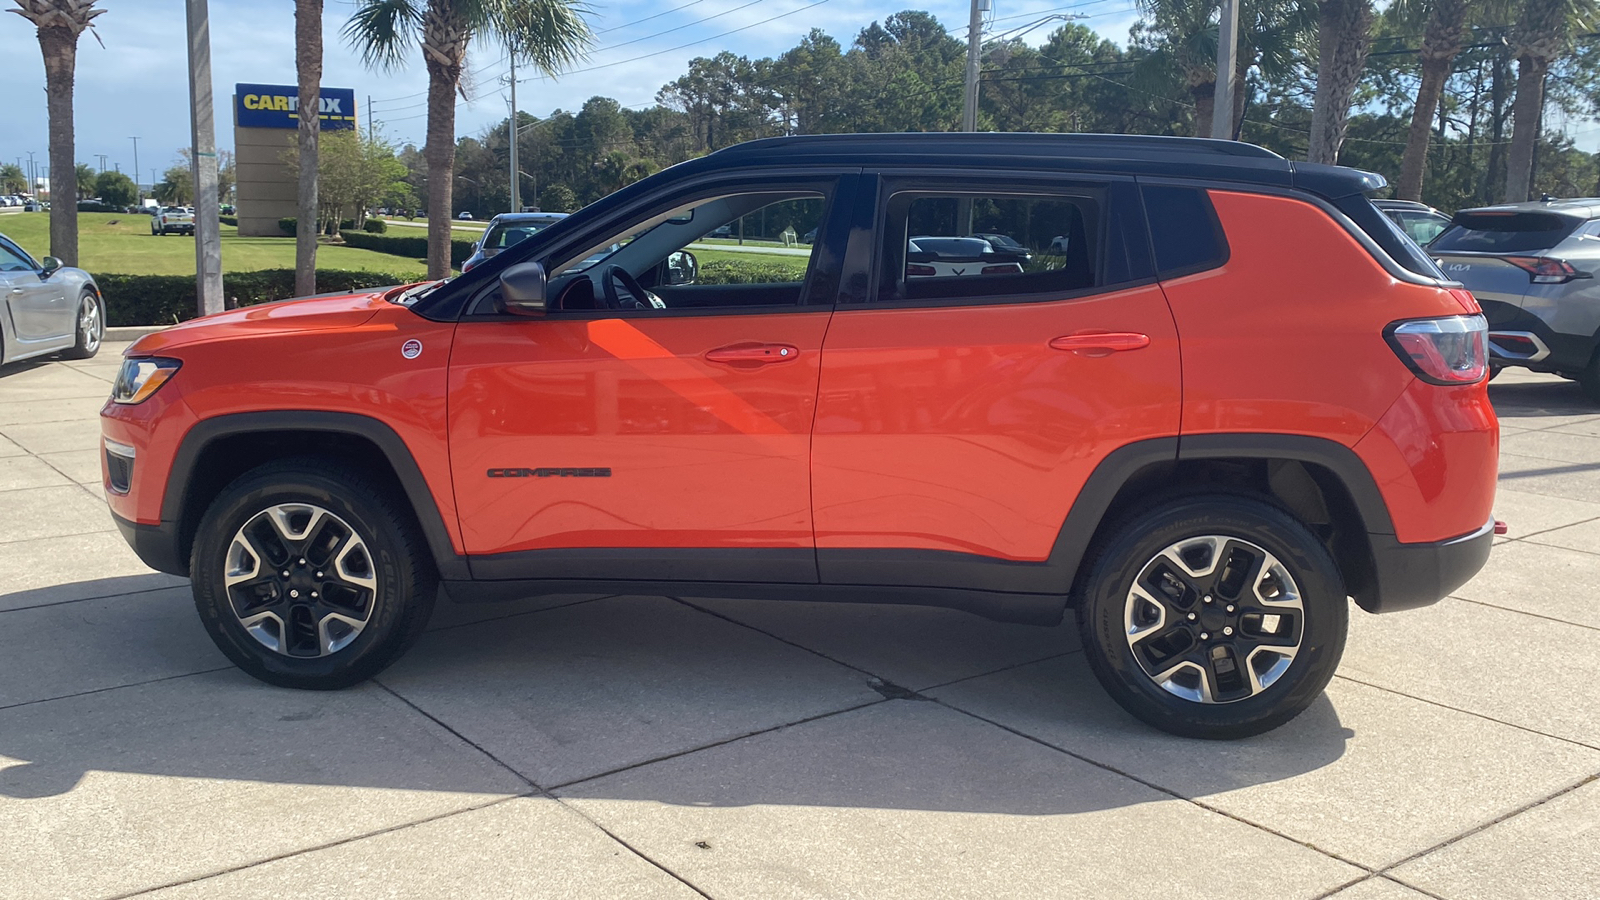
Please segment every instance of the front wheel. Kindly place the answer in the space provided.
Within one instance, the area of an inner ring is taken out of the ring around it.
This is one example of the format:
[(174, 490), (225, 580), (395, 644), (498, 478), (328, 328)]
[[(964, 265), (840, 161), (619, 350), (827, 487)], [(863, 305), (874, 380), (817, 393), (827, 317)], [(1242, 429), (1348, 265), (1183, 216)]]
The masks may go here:
[(75, 323), (75, 342), (73, 347), (62, 354), (66, 359), (86, 359), (94, 357), (100, 348), (104, 334), (105, 325), (102, 302), (90, 291), (85, 291), (80, 297)]
[(1274, 729), (1305, 710), (1327, 686), (1342, 654), (1348, 621), (1347, 595), (1338, 568), (1322, 543), (1300, 522), (1266, 502), (1226, 495), (1203, 495), (1165, 503), (1127, 520), (1101, 547), (1075, 597), (1086, 656), (1098, 680), (1124, 709), (1152, 726), (1181, 736), (1220, 739), (1244, 737)]
[(276, 686), (323, 690), (344, 688), (372, 677), (397, 659), (419, 636), (431, 613), (438, 583), (412, 517), (389, 490), (352, 468), (323, 459), (300, 458), (266, 464), (238, 478), (213, 502), (199, 526), (190, 562), (195, 602), (205, 627), (221, 651), (248, 674)]

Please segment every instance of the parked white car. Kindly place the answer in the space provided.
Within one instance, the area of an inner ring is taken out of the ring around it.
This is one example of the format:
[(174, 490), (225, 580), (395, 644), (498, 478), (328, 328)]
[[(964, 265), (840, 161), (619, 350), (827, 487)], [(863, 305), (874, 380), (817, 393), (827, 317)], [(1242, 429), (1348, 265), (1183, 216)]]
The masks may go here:
[(164, 235), (170, 233), (177, 233), (193, 235), (195, 231), (193, 210), (181, 207), (165, 207), (151, 219), (152, 235)]

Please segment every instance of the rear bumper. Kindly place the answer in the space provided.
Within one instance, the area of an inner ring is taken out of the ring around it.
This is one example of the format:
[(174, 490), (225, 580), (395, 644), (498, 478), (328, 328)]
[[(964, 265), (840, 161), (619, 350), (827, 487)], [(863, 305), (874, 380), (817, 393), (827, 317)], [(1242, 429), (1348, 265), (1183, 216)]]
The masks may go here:
[(1400, 543), (1394, 535), (1369, 534), (1377, 578), (1375, 589), (1358, 598), (1357, 603), (1368, 612), (1383, 613), (1417, 608), (1437, 602), (1468, 581), (1481, 569), (1489, 557), (1494, 537), (1494, 522), (1491, 518), (1482, 528), (1469, 534), (1443, 541), (1423, 543)]
[[(1557, 330), (1541, 317), (1530, 311), (1492, 300), (1479, 300), (1490, 323), (1491, 338), (1490, 342), (1491, 362), (1500, 365), (1525, 367), (1536, 371), (1551, 372), (1579, 372), (1588, 365), (1598, 347), (1594, 332), (1566, 333)], [(1536, 340), (1531, 356), (1526, 345), (1521, 348), (1524, 352), (1505, 352), (1496, 343), (1494, 334), (1525, 334)]]
[(180, 559), (177, 549), (178, 542), (176, 528), (166, 523), (156, 525), (134, 522), (112, 513), (113, 518), (121, 534), (136, 554), (147, 566), (158, 571), (188, 578), (188, 560)]

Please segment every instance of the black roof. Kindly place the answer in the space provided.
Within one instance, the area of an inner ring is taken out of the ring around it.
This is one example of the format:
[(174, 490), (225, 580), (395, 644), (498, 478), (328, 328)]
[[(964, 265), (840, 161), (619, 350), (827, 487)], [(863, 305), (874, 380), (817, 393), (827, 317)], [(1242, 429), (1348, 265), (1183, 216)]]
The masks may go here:
[(1382, 176), (1349, 168), (1290, 161), (1266, 149), (1241, 142), (1181, 137), (1093, 134), (988, 133), (918, 133), (815, 135), (763, 139), (735, 145), (683, 165), (693, 168), (707, 167), (813, 164), (864, 165), (942, 164), (1013, 169), (1064, 170), (1233, 181), (1302, 189), (1333, 199), (1378, 189), (1387, 185)]
[(1567, 198), (1510, 203), (1460, 210), (1457, 215), (1464, 215), (1485, 213), (1534, 212), (1544, 212), (1585, 219), (1600, 216), (1600, 198)]

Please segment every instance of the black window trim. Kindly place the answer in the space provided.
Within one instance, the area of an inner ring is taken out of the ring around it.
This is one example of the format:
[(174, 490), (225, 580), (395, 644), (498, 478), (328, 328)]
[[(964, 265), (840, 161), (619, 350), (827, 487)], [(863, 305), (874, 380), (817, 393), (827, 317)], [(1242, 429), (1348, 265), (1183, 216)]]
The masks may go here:
[[(670, 185), (538, 251), (533, 260), (546, 263), (579, 250), (615, 228), (611, 223), (631, 219), (655, 209), (659, 213), (687, 201), (734, 194), (814, 189), (827, 202), (814, 251), (810, 256), (799, 302), (792, 305), (709, 307), (637, 310), (549, 310), (542, 318), (562, 321), (618, 318), (641, 319), (832, 312), (842, 276), (843, 236), (836, 233), (846, 225), (857, 199), (860, 167), (820, 166), (762, 170), (740, 169), (721, 171)], [(531, 321), (530, 317), (489, 310), (475, 310), (498, 286), (498, 278), (476, 285), (463, 305), (459, 322)], [(831, 253), (835, 257), (823, 283), (815, 280), (825, 256)]]
[[(1115, 183), (1135, 183), (1132, 176), (989, 168), (971, 169), (943, 167), (892, 168), (882, 167), (867, 171), (878, 176), (878, 192), (873, 206), (871, 258), (865, 302), (840, 303), (839, 310), (852, 310), (1002, 306), (1069, 301), (1116, 292), (1155, 283), (1155, 277), (1109, 284), (1101, 283), (1077, 290), (1046, 293), (996, 294), (972, 297), (884, 300), (877, 299), (882, 285), (884, 260), (883, 245), (888, 208), (894, 196), (901, 193), (926, 193), (938, 196), (976, 195), (1057, 198), (1074, 196), (1070, 190), (1078, 188), (1077, 198), (1093, 199), (1100, 205), (1098, 246), (1095, 276), (1098, 283), (1105, 272), (1110, 243), (1109, 226), (1110, 186)], [(1087, 192), (1099, 192), (1098, 198)]]

